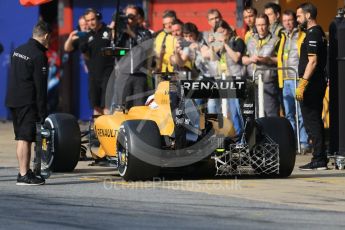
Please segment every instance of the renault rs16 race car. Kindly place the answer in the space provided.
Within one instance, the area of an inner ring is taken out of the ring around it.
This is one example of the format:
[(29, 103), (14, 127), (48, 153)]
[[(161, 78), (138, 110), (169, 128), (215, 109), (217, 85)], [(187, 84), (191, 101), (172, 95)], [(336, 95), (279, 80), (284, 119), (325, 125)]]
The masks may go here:
[[(89, 130), (81, 132), (77, 120), (70, 114), (52, 114), (47, 117), (43, 126), (38, 128), (35, 163), (36, 172), (49, 176), (49, 171), (71, 171), (76, 167), (81, 150), (86, 151), (82, 144), (99, 142), (97, 151), (92, 151), (92, 156), (96, 159), (106, 159), (114, 163), (121, 177), (127, 180), (145, 180), (162, 175), (167, 171), (178, 173), (183, 171), (188, 174), (203, 175), (241, 175), (252, 174), (268, 176), (287, 177), (291, 174), (295, 164), (296, 146), (294, 132), (288, 120), (282, 117), (271, 117), (255, 118), (255, 82), (248, 80), (226, 79), (213, 80), (209, 79), (197, 80), (190, 80), (180, 73), (163, 73), (157, 75), (156, 81), (157, 85), (154, 94), (149, 99), (146, 105), (133, 107), (126, 111), (115, 111), (110, 115), (103, 115), (96, 118)], [(240, 99), (241, 105), (241, 111), (244, 125), (243, 132), (239, 135), (235, 133), (232, 120), (223, 111), (216, 114), (209, 114), (204, 106), (210, 98), (220, 102), (231, 99)], [(83, 140), (88, 135), (90, 140)]]

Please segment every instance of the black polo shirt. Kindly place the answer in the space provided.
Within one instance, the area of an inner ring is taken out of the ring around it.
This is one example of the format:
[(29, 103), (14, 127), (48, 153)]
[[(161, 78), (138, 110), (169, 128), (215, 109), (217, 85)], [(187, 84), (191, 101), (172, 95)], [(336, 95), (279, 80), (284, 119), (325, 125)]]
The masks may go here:
[[(80, 40), (81, 38), (74, 40), (72, 43), (73, 48), (73, 52), (78, 51), (80, 51)], [(90, 67), (89, 59), (87, 55), (85, 55), (85, 52), (84, 55), (80, 58), (84, 58), (83, 59), (87, 68), (88, 71)]]
[(45, 118), (47, 115), (47, 83), (48, 69), (47, 58), (45, 54), (47, 49), (40, 43), (36, 40), (31, 38), (26, 44), (20, 46), (13, 51), (11, 58), (11, 63), (10, 74), (6, 97), (5, 103), (7, 107), (16, 108), (32, 104), (36, 104), (40, 118)]
[(110, 56), (103, 56), (101, 52), (102, 48), (111, 46), (111, 31), (103, 22), (101, 28), (97, 32), (93, 31), (88, 32), (87, 36), (80, 38), (80, 49), (83, 53), (87, 53), (90, 59), (88, 63), (89, 71), (89, 76), (99, 80), (109, 77), (104, 75), (110, 71), (107, 71), (108, 68), (113, 68), (114, 64), (114, 58)]
[[(299, 66), (298, 67), (299, 77), (303, 77), (306, 67), (308, 63), (308, 56), (311, 55), (316, 55), (317, 57), (317, 65), (314, 73), (313, 76), (316, 75), (320, 76), (324, 75), (324, 73), (327, 61), (327, 40), (324, 32), (320, 26), (318, 25), (317, 25), (310, 28), (306, 31), (306, 36), (301, 46)], [(313, 77), (310, 79), (313, 80)]]

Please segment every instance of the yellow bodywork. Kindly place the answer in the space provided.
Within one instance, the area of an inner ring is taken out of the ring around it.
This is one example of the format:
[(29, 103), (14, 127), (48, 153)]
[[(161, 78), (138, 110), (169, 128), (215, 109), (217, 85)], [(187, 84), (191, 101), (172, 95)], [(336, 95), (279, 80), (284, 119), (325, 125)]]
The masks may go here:
[[(136, 106), (131, 108), (127, 113), (119, 112), (115, 112), (111, 115), (103, 115), (97, 118), (94, 123), (94, 131), (100, 143), (100, 146), (96, 154), (100, 158), (107, 156), (116, 157), (116, 143), (118, 131), (121, 125), (128, 120), (152, 120), (157, 124), (161, 135), (171, 136), (174, 131), (174, 121), (171, 113), (169, 93), (169, 81), (164, 81), (159, 83), (154, 95), (154, 101), (157, 105), (156, 107), (150, 106)], [(222, 129), (218, 129), (218, 122), (212, 121), (213, 126), (216, 132), (227, 136), (231, 136), (235, 135), (233, 124), (228, 118), (224, 118), (224, 125)]]
[(103, 115), (97, 118), (94, 123), (94, 129), (97, 137), (101, 145), (97, 153), (97, 157), (112, 156), (116, 156), (116, 144), (117, 134), (120, 127), (124, 121), (131, 120), (150, 120), (155, 121), (160, 131), (161, 135), (172, 135), (174, 131), (174, 124), (171, 113), (169, 94), (169, 81), (164, 81), (159, 84), (156, 91), (155, 90), (154, 99), (157, 104), (157, 108), (153, 108), (149, 106), (136, 106), (131, 108), (126, 114), (122, 112), (115, 112), (111, 115)]

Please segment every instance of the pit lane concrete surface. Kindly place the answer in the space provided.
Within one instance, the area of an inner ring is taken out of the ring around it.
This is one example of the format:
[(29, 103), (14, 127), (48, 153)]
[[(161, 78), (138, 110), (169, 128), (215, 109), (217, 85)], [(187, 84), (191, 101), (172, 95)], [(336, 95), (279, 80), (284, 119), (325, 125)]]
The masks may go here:
[(108, 228), (151, 229), (165, 228), (170, 229), (325, 229), (345, 229), (345, 171), (332, 169), (323, 171), (300, 172), (297, 167), (309, 161), (311, 156), (297, 156), (296, 169), (290, 177), (285, 179), (266, 179), (250, 177), (242, 177), (188, 180), (157, 178), (153, 181), (143, 182), (126, 182), (121, 179), (115, 169), (107, 167), (89, 166), (90, 161), (80, 161), (73, 173), (54, 173), (44, 186), (16, 186), (15, 181), (18, 172), (12, 126), (10, 122), (0, 123), (0, 229), (104, 229)]

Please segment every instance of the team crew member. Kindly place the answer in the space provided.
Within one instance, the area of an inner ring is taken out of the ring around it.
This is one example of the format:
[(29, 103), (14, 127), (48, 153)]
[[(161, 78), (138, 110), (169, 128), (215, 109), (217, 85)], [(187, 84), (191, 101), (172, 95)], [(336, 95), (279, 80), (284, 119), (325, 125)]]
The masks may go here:
[(102, 22), (101, 23), (102, 18), (101, 14), (96, 10), (91, 8), (87, 9), (84, 15), (86, 21), (91, 31), (84, 37), (80, 39), (80, 47), (81, 51), (87, 55), (89, 59), (89, 98), (91, 106), (93, 109), (93, 114), (98, 115), (108, 113), (108, 109), (105, 106), (105, 95), (107, 83), (111, 73), (114, 65), (114, 61), (113, 57), (107, 56), (103, 56), (101, 52), (102, 48), (111, 46), (111, 42), (112, 36), (111, 30)]
[(51, 32), (49, 27), (44, 21), (39, 21), (33, 29), (32, 38), (25, 44), (19, 47), (12, 52), (10, 75), (5, 104), (10, 110), (12, 114), (14, 131), (17, 142), (17, 148), (16, 152), (19, 163), (19, 173), (17, 179), (17, 185), (40, 185), (45, 183), (45, 179), (36, 177), (30, 168), (31, 150), (31, 145), (35, 140), (36, 122), (43, 122), (47, 115), (47, 83), (48, 69), (47, 58), (45, 54), (47, 50)]
[(209, 31), (207, 31), (203, 32), (203, 37), (204, 39), (207, 43), (207, 45), (211, 45), (209, 44), (215, 41), (214, 35), (214, 31), (216, 23), (218, 23), (221, 19), (222, 21), (222, 16), (219, 10), (217, 9), (209, 9), (207, 15), (208, 23), (210, 26), (211, 27)]
[(247, 43), (250, 37), (252, 37), (256, 32), (255, 24), (255, 20), (257, 15), (257, 10), (254, 8), (250, 6), (248, 6), (244, 8), (243, 13), (243, 18), (245, 25), (246, 23), (247, 29), (247, 30), (245, 34), (244, 40), (247, 45)]
[(268, 2), (270, 3), (265, 4), (264, 8), (266, 9), (264, 11), (267, 16), (268, 16), (270, 25), (269, 29), (271, 34), (274, 36), (276, 36), (280, 37), (281, 32), (283, 29), (283, 27), (280, 22), (281, 10), (281, 9), (280, 5), (277, 4), (272, 2)]
[[(249, 39), (247, 46), (247, 53), (242, 59), (243, 64), (247, 65), (247, 69), (248, 75), (252, 78), (253, 71), (257, 68), (264, 68), (275, 67), (277, 62), (276, 53), (278, 48), (279, 38), (271, 34), (268, 29), (269, 25), (269, 21), (267, 15), (263, 14), (259, 14), (256, 18), (256, 28), (258, 33)], [(263, 73), (264, 93), (264, 108), (265, 116), (279, 116), (279, 92), (276, 71), (267, 70), (265, 71), (260, 71)]]
[(155, 39), (154, 46), (154, 50), (156, 58), (156, 70), (159, 72), (172, 72), (175, 70), (174, 69), (170, 61), (170, 57), (174, 54), (174, 39), (172, 35), (172, 25), (174, 20), (176, 20), (176, 15), (175, 11), (169, 11), (171, 10), (164, 12), (162, 21), (163, 23), (163, 30), (159, 31), (158, 33), (154, 35)]
[[(72, 31), (69, 35), (68, 39), (65, 41), (64, 46), (64, 51), (69, 52), (76, 51), (74, 50), (79, 50), (80, 42), (80, 37), (86, 36), (87, 32), (89, 32), (89, 27), (85, 19), (84, 15), (83, 15), (79, 17), (78, 23), (77, 30)], [(82, 54), (80, 58), (81, 58), (83, 69), (84, 69), (86, 73), (88, 73), (89, 65), (89, 59), (87, 55), (83, 54)]]
[[(305, 37), (305, 32), (298, 28), (297, 27), (296, 15), (294, 11), (290, 10), (285, 10), (282, 16), (282, 20), (284, 29), (281, 34), (281, 39), (277, 57), (278, 67), (289, 67), (293, 68), (298, 72), (298, 67), (301, 45)], [(296, 112), (295, 93), (295, 72), (291, 70), (278, 70), (278, 75), (279, 87), (283, 89), (283, 100), (285, 112), (285, 116), (290, 122), (296, 134), (296, 120), (295, 116)], [(299, 120), (299, 128), (301, 149), (302, 153), (308, 152), (309, 150), (308, 137), (304, 126), (302, 117), (299, 106), (298, 108)]]
[(319, 169), (317, 170), (327, 169), (327, 156), (325, 151), (324, 136), (324, 128), (322, 118), (323, 99), (325, 94), (326, 85), (325, 74), (325, 70), (327, 58), (327, 42), (325, 34), (321, 27), (316, 23), (317, 9), (312, 3), (304, 3), (297, 7), (297, 21), (302, 27), (307, 29), (305, 38), (301, 47), (301, 54), (298, 69), (300, 80), (296, 95), (297, 100), (301, 101), (301, 109), (304, 122), (307, 132), (312, 141), (313, 150), (313, 156), (310, 163), (307, 164), (300, 167), (301, 170), (306, 170)]
[(146, 97), (145, 93), (148, 89), (147, 79), (149, 58), (148, 51), (152, 50), (152, 44), (150, 39), (152, 36), (151, 32), (138, 23), (138, 8), (133, 5), (128, 5), (124, 11), (128, 19), (127, 24), (127, 28), (120, 36), (117, 46), (130, 49), (129, 53), (124, 57), (121, 58), (117, 64), (116, 70), (115, 89), (115, 103), (118, 109), (129, 109), (134, 106), (145, 105)]

